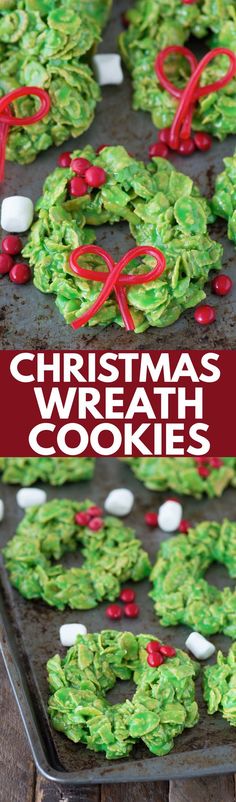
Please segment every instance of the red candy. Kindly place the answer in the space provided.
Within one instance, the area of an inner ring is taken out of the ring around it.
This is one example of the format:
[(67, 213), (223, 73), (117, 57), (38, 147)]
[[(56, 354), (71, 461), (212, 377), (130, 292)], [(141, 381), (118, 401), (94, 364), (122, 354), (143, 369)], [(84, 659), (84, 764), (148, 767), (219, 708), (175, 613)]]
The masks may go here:
[(98, 188), (103, 185), (106, 181), (107, 179), (107, 175), (104, 169), (100, 167), (92, 166), (86, 170), (85, 174), (85, 178), (88, 185), (93, 188)]
[(2, 241), (2, 251), (12, 256), (18, 255), (21, 252), (22, 248), (22, 242), (19, 236), (15, 235), (10, 235), (5, 237)]
[(126, 588), (122, 590), (119, 597), (122, 602), (129, 603), (134, 602), (136, 595), (134, 590), (127, 588)]
[(96, 152), (98, 154), (105, 148), (110, 146), (106, 144), (101, 144), (101, 145), (97, 147)]
[(147, 658), (147, 661), (150, 667), (158, 667), (164, 662), (164, 658), (160, 652), (154, 652), (150, 654), (149, 654)]
[(190, 5), (195, 3), (199, 1), (197, 0), (182, 0), (183, 5), (184, 4), (188, 4)]
[(207, 325), (212, 323), (215, 321), (216, 317), (215, 309), (209, 305), (204, 305), (198, 306), (194, 313), (194, 317), (196, 321), (197, 322), (201, 325)]
[(189, 138), (190, 139), (182, 140), (177, 148), (177, 152), (181, 154), (187, 156), (192, 154), (195, 150), (195, 144), (193, 139)]
[(86, 171), (91, 165), (90, 161), (84, 158), (76, 158), (71, 161), (70, 167), (78, 176), (82, 177), (84, 176)]
[(153, 512), (149, 512), (145, 514), (145, 521), (148, 526), (153, 527), (157, 527), (158, 523), (158, 517), (157, 513)]
[(207, 478), (209, 476), (210, 472), (208, 468), (204, 466), (200, 466), (198, 469), (198, 471), (199, 475), (203, 478)]
[(156, 641), (151, 641), (147, 643), (146, 647), (145, 647), (147, 652), (150, 654), (155, 653), (160, 651), (160, 647), (161, 645), (159, 641), (155, 640)]
[(149, 148), (149, 158), (158, 157), (167, 158), (169, 153), (168, 148), (166, 144), (160, 141), (151, 145)]
[(102, 515), (103, 511), (101, 507), (97, 506), (93, 505), (95, 506), (91, 506), (87, 511), (88, 515), (92, 517), (99, 517)]
[(14, 264), (12, 257), (6, 253), (0, 253), (0, 274), (3, 275), (9, 273), (12, 268)]
[(120, 620), (122, 616), (122, 608), (118, 605), (116, 604), (112, 604), (108, 606), (106, 610), (106, 616), (111, 619), (116, 620)]
[(103, 528), (104, 524), (103, 520), (99, 517), (94, 517), (89, 521), (88, 528), (92, 531), (98, 531)]
[(67, 151), (68, 152), (64, 152), (59, 155), (57, 161), (58, 166), (63, 167), (61, 168), (66, 168), (70, 167), (71, 163), (71, 156), (69, 152)]
[(139, 606), (138, 605), (134, 603), (129, 603), (131, 604), (126, 604), (124, 608), (124, 612), (127, 618), (134, 618), (138, 617), (140, 610)]
[(161, 645), (160, 648), (160, 652), (162, 656), (171, 658), (172, 656), (173, 658), (176, 654), (176, 652), (175, 648), (168, 645)]
[(191, 526), (190, 522), (186, 519), (182, 519), (179, 526), (179, 532), (185, 534), (187, 534)]
[(196, 132), (193, 137), (196, 148), (204, 152), (209, 150), (211, 148), (212, 144), (212, 137), (208, 134), (206, 134), (202, 132)]
[(165, 145), (169, 145), (170, 127), (168, 127), (161, 129), (158, 133), (158, 140), (160, 143), (164, 143)]
[(68, 182), (68, 186), (69, 190), (71, 196), (75, 197), (79, 197), (83, 196), (88, 193), (88, 188), (86, 182), (81, 177), (77, 176), (75, 177), (74, 177)]
[(219, 469), (223, 464), (222, 460), (221, 459), (217, 457), (214, 457), (209, 459), (210, 466), (215, 469)]
[(78, 512), (75, 516), (75, 523), (80, 526), (87, 526), (90, 520), (90, 516), (89, 516), (88, 512), (85, 512), (81, 511), (83, 512)]
[(226, 275), (222, 274), (218, 276), (217, 276), (213, 279), (211, 284), (212, 290), (216, 295), (223, 296), (227, 295), (230, 291), (233, 285), (231, 278)]
[(9, 273), (9, 277), (12, 282), (18, 284), (24, 284), (30, 281), (31, 277), (31, 271), (29, 267), (26, 263), (18, 263), (14, 264)]

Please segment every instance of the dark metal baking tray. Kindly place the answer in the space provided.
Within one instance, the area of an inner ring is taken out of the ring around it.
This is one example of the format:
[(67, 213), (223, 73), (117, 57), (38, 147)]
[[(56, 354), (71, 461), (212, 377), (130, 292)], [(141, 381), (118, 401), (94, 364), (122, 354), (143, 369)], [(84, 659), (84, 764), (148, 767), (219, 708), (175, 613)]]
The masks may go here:
[[(208, 717), (202, 697), (200, 677), (197, 683), (197, 694), (200, 711), (200, 720), (195, 728), (186, 731), (176, 739), (174, 750), (165, 757), (154, 757), (140, 741), (128, 759), (107, 761), (102, 753), (93, 753), (80, 744), (74, 744), (61, 734), (52, 729), (47, 716), (47, 702), (48, 694), (45, 664), (48, 658), (57, 652), (64, 653), (59, 641), (59, 625), (77, 620), (86, 624), (89, 631), (99, 631), (109, 626), (105, 613), (105, 603), (90, 611), (70, 611), (58, 612), (42, 602), (28, 602), (10, 587), (3, 564), (1, 564), (2, 653), (38, 769), (45, 776), (62, 784), (77, 784), (137, 781), (146, 781), (232, 772), (236, 771), (235, 730), (219, 715)], [(144, 524), (144, 512), (158, 504), (169, 493), (159, 494), (146, 490), (132, 475), (129, 467), (113, 459), (106, 460), (101, 457), (96, 463), (95, 480), (84, 484), (66, 486), (57, 490), (47, 487), (48, 498), (65, 497), (80, 499), (89, 496), (99, 503), (103, 503), (109, 489), (115, 486), (129, 486), (135, 494), (135, 505), (127, 521), (134, 526), (153, 560), (163, 533), (148, 529)], [(118, 629), (130, 629), (136, 633), (145, 632), (152, 633), (183, 649), (188, 628), (162, 628), (155, 617), (152, 603), (148, 595), (149, 581), (136, 584), (137, 600), (140, 605), (140, 617), (132, 621), (123, 620), (114, 625)], [(220, 499), (198, 501), (183, 497), (184, 515), (194, 523), (206, 519), (222, 520), (224, 516), (235, 518), (235, 491), (228, 489)], [(1, 547), (11, 537), (21, 516), (15, 500), (16, 487), (1, 486), (0, 492), (5, 501), (6, 513), (0, 531), (0, 543)], [(221, 587), (232, 584), (225, 569), (219, 566), (212, 566), (207, 575), (208, 579)], [(133, 693), (133, 685), (119, 682), (110, 694), (109, 698), (112, 703), (125, 699)], [(231, 640), (220, 635), (213, 638), (216, 646), (227, 651)]]
[[(217, 312), (217, 320), (212, 326), (202, 327), (196, 324), (192, 309), (187, 312), (173, 325), (165, 329), (151, 328), (142, 334), (136, 335), (124, 331), (117, 326), (84, 328), (77, 332), (67, 325), (55, 306), (54, 297), (40, 293), (32, 284), (13, 287), (6, 276), (0, 283), (0, 346), (4, 349), (64, 349), (71, 348), (84, 349), (105, 348), (124, 349), (161, 349), (164, 341), (166, 349), (185, 348), (187, 342), (190, 349), (236, 348), (236, 282), (230, 295), (224, 298), (214, 297), (214, 302)], [(71, 140), (59, 150), (81, 147), (88, 142), (96, 147), (102, 143), (122, 144), (137, 157), (147, 159), (148, 146), (157, 136), (149, 114), (131, 111), (131, 81), (127, 72), (124, 83), (118, 87), (103, 87), (103, 101), (98, 105), (94, 122), (89, 131), (77, 140)], [(27, 194), (34, 200), (41, 194), (43, 182), (47, 174), (53, 170), (56, 164), (57, 150), (53, 149), (41, 154), (33, 164), (24, 167), (7, 162), (5, 182), (2, 188), (2, 195)], [(235, 146), (235, 138), (229, 136), (224, 143), (216, 142), (211, 150), (204, 154), (196, 153), (190, 158), (172, 157), (177, 168), (190, 175), (199, 184), (201, 191), (210, 197), (213, 193), (215, 177), (223, 168), (223, 157), (233, 153)], [(124, 223), (97, 228), (97, 242), (107, 249), (118, 259), (134, 242), (129, 234), (128, 225)], [(100, 49), (106, 52), (117, 51), (117, 36), (121, 28), (120, 13), (133, 4), (133, 0), (113, 0), (112, 18), (107, 27)], [(230, 275), (235, 279), (235, 248), (226, 238), (226, 222), (218, 220), (212, 228), (212, 236), (224, 244), (224, 269), (231, 268)], [(209, 284), (208, 295), (213, 303)]]

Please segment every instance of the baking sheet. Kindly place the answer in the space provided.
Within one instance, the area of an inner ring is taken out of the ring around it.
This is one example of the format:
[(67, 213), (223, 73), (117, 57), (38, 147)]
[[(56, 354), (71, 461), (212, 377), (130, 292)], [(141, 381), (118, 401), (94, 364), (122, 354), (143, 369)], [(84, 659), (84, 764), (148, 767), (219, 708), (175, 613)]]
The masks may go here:
[[(200, 722), (191, 730), (187, 730), (176, 739), (174, 750), (166, 757), (156, 757), (140, 742), (133, 750), (128, 759), (107, 761), (102, 753), (93, 753), (80, 744), (74, 744), (61, 734), (52, 729), (47, 716), (48, 691), (45, 665), (48, 658), (57, 652), (66, 653), (59, 641), (59, 628), (62, 623), (77, 621), (85, 624), (89, 631), (99, 631), (104, 628), (129, 629), (136, 633), (145, 632), (152, 634), (183, 649), (189, 629), (185, 627), (161, 628), (155, 615), (152, 602), (147, 595), (151, 585), (146, 581), (134, 585), (140, 610), (140, 618), (130, 621), (123, 619), (118, 623), (109, 622), (105, 615), (106, 602), (91, 611), (69, 611), (59, 612), (39, 601), (31, 602), (25, 600), (10, 586), (1, 560), (2, 608), (2, 652), (38, 768), (47, 777), (58, 782), (67, 784), (144, 781), (224, 773), (236, 771), (235, 730), (218, 714), (212, 717), (207, 715), (201, 692), (201, 677), (197, 681), (197, 695), (200, 711)], [(99, 458), (96, 462), (95, 479), (89, 482), (65, 486), (58, 489), (47, 487), (48, 499), (58, 496), (81, 500), (85, 497), (89, 497), (99, 504), (103, 504), (108, 491), (116, 486), (129, 486), (135, 494), (135, 504), (132, 512), (126, 520), (128, 525), (133, 525), (153, 561), (160, 541), (165, 535), (157, 530), (148, 529), (144, 523), (144, 512), (158, 506), (163, 499), (168, 497), (168, 492), (158, 494), (144, 488), (132, 474), (128, 466), (114, 459)], [(222, 520), (224, 516), (235, 519), (235, 490), (227, 489), (221, 499), (197, 501), (187, 497), (182, 498), (184, 516), (195, 524), (204, 519)], [(2, 547), (13, 534), (22, 514), (17, 506), (15, 498), (17, 487), (0, 486), (0, 495), (4, 499), (6, 510), (4, 520), (0, 528), (0, 546)], [(207, 573), (207, 579), (220, 587), (233, 585), (224, 566), (213, 565)], [(134, 690), (133, 683), (119, 682), (108, 696), (112, 703), (131, 697)], [(229, 638), (219, 635), (212, 638), (217, 648), (227, 651), (231, 643)], [(67, 565), (75, 564), (75, 556), (63, 559)]]
[[(76, 332), (66, 324), (56, 307), (53, 296), (40, 293), (31, 283), (24, 286), (13, 285), (5, 276), (0, 282), (0, 348), (5, 349), (65, 349), (69, 348), (84, 349), (105, 348), (124, 349), (162, 349), (164, 343), (165, 349), (185, 348), (187, 343), (189, 349), (210, 349), (217, 348), (228, 349), (236, 347), (236, 282), (230, 295), (223, 298), (212, 296), (209, 284), (207, 291), (209, 302), (214, 303), (217, 313), (217, 320), (212, 326), (204, 327), (197, 325), (193, 317), (193, 310), (189, 310), (173, 325), (164, 329), (150, 328), (142, 334), (136, 335), (117, 326), (84, 328)], [(134, 156), (146, 160), (149, 144), (156, 140), (156, 131), (148, 113), (134, 112), (131, 108), (131, 81), (127, 72), (122, 86), (103, 87), (103, 100), (97, 107), (95, 121), (87, 132), (77, 140), (70, 140), (59, 149), (52, 149), (41, 154), (34, 163), (23, 167), (13, 163), (6, 163), (5, 182), (0, 189), (1, 195), (26, 194), (35, 201), (41, 193), (44, 179), (54, 169), (58, 152), (90, 143), (96, 147), (102, 143), (123, 144)], [(177, 168), (190, 175), (199, 184), (201, 191), (209, 197), (213, 194), (215, 177), (223, 168), (223, 157), (234, 153), (235, 137), (228, 137), (224, 143), (215, 142), (211, 150), (203, 155), (199, 152), (188, 158), (172, 156), (173, 162)], [(112, 227), (106, 226), (97, 229), (97, 243), (109, 250), (117, 260), (134, 242), (129, 233), (127, 223), (120, 223)], [(121, 29), (120, 14), (133, 4), (133, 0), (113, 0), (113, 12), (99, 50), (106, 52), (117, 52), (117, 36)], [(234, 280), (236, 271), (235, 248), (226, 238), (226, 222), (219, 220), (211, 228), (211, 236), (224, 244), (224, 270), (230, 268), (230, 275)]]

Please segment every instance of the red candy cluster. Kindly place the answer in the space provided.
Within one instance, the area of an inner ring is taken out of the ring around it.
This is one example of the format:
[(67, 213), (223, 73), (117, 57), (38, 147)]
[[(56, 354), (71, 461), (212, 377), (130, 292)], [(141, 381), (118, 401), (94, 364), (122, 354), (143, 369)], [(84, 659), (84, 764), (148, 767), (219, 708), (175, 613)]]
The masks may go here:
[(119, 605), (115, 603), (111, 604), (107, 607), (106, 612), (107, 617), (113, 620), (121, 620), (124, 611), (124, 615), (129, 618), (135, 618), (139, 616), (140, 608), (135, 602), (136, 595), (135, 591), (129, 588), (124, 588), (121, 592), (119, 597), (120, 601), (124, 603), (124, 609)]
[(158, 135), (158, 141), (149, 147), (149, 158), (158, 157), (167, 158), (170, 154), (170, 150), (174, 150), (181, 155), (188, 156), (193, 154), (196, 149), (204, 152), (210, 149), (212, 145), (212, 138), (210, 135), (200, 132), (196, 132), (193, 136), (185, 140), (184, 139), (180, 141), (177, 147), (173, 148), (170, 141), (170, 136), (171, 128), (163, 128)]
[(72, 160), (69, 152), (63, 152), (58, 159), (58, 166), (63, 168), (68, 167), (76, 174), (68, 183), (68, 189), (71, 197), (81, 197), (87, 194), (91, 188), (98, 188), (106, 183), (107, 175), (104, 169), (100, 167), (92, 165), (90, 161), (84, 158), (80, 157), (73, 159)]
[(158, 640), (154, 640), (149, 642), (146, 646), (146, 650), (148, 654), (147, 658), (147, 662), (150, 667), (159, 667), (163, 663), (164, 663), (167, 658), (171, 658), (175, 656), (176, 652), (175, 648), (168, 645), (161, 644)]
[(7, 235), (2, 241), (0, 256), (0, 275), (8, 274), (11, 281), (17, 284), (25, 284), (31, 279), (31, 272), (29, 266), (23, 262), (14, 261), (14, 257), (19, 256), (22, 249), (22, 242), (19, 236), (15, 235)]
[(210, 474), (213, 469), (214, 469), (218, 470), (223, 464), (222, 460), (218, 457), (214, 457), (206, 459), (205, 457), (199, 457), (194, 459), (198, 466), (197, 470), (202, 479), (203, 478), (207, 478)]
[(103, 513), (102, 508), (94, 505), (89, 508), (88, 510), (80, 512), (75, 515), (75, 523), (82, 527), (88, 527), (92, 531), (98, 531), (102, 529), (104, 525), (102, 517), (101, 517)]

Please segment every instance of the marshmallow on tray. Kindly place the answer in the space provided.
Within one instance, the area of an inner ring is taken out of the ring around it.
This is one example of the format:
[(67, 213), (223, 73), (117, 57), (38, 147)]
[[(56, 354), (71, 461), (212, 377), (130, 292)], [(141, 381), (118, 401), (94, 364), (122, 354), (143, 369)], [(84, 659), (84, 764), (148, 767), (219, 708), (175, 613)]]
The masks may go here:
[(37, 505), (41, 505), (45, 503), (47, 499), (47, 495), (44, 490), (36, 487), (24, 487), (19, 490), (16, 495), (16, 499), (18, 506), (23, 509), (27, 509), (29, 507)]
[(182, 517), (183, 510), (181, 505), (178, 501), (173, 499), (169, 499), (160, 506), (158, 512), (158, 524), (161, 530), (169, 533), (178, 530)]
[(121, 65), (121, 59), (120, 55), (115, 53), (107, 54), (97, 54), (92, 57), (92, 63), (94, 71), (95, 76), (100, 86), (107, 85), (120, 85), (123, 80), (123, 73)]
[(107, 512), (112, 515), (116, 516), (121, 517), (125, 516), (129, 514), (133, 506), (134, 502), (134, 495), (129, 489), (125, 488), (118, 488), (111, 491), (108, 495), (104, 503), (104, 507)]
[(78, 635), (87, 635), (87, 629), (84, 625), (76, 623), (68, 623), (70, 624), (65, 624), (61, 626), (59, 632), (61, 644), (66, 647), (69, 647), (75, 644)]
[(3, 520), (4, 516), (4, 503), (2, 499), (0, 499), (0, 523)]
[(214, 654), (215, 650), (215, 646), (203, 636), (199, 632), (193, 631), (188, 637), (185, 643), (186, 648), (191, 651), (196, 658), (200, 660), (205, 660), (209, 658)]
[(30, 198), (18, 195), (20, 196), (11, 196), (7, 197), (2, 201), (1, 212), (1, 226), (5, 231), (13, 233), (22, 233), (27, 231), (30, 227), (33, 221), (34, 209), (33, 203)]

